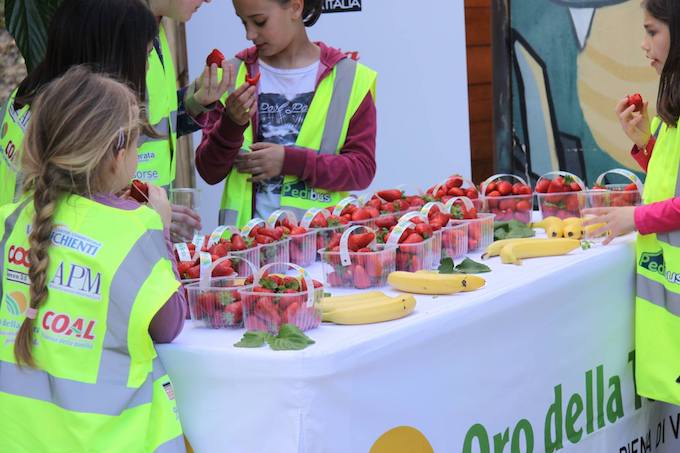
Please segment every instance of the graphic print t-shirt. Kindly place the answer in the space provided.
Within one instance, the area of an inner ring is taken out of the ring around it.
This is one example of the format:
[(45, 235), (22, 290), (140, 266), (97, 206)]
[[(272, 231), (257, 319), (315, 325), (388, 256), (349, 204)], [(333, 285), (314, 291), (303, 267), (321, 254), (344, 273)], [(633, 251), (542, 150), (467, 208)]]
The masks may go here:
[[(278, 69), (265, 64), (262, 60), (258, 61), (261, 76), (259, 84), (257, 141), (278, 144), (285, 146), (294, 145), (296, 141), (313, 97), (319, 65), (319, 61), (306, 67), (293, 69)], [(271, 213), (280, 207), (280, 200), (283, 175), (255, 185), (256, 201), (256, 216), (266, 220)]]

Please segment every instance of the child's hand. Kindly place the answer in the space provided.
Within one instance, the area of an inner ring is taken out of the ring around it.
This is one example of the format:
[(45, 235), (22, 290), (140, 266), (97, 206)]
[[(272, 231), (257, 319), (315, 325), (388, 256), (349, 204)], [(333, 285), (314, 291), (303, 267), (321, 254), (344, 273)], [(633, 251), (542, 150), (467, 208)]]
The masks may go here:
[(219, 100), (230, 87), (233, 87), (234, 79), (234, 67), (225, 59), (222, 63), (221, 67), (223, 71), (221, 80), (218, 80), (217, 65), (213, 64), (209, 67), (206, 66), (202, 74), (195, 82), (196, 91), (193, 98), (200, 104), (205, 107)]
[(585, 209), (581, 211), (581, 215), (595, 215), (583, 221), (583, 226), (585, 226), (601, 223), (607, 224), (592, 232), (593, 236), (598, 236), (607, 232), (609, 233), (602, 243), (606, 245), (612, 241), (614, 237), (626, 234), (636, 230), (635, 225), (634, 216), (635, 206), (628, 207), (596, 208)]
[(285, 153), (283, 145), (261, 142), (255, 143), (251, 146), (251, 153), (239, 154), (236, 159), (235, 164), (238, 171), (242, 173), (249, 173), (254, 176), (248, 180), (252, 182), (260, 182), (280, 175), (282, 170)]
[(648, 115), (648, 102), (645, 101), (640, 112), (634, 112), (635, 105), (628, 105), (628, 98), (626, 97), (617, 104), (615, 110), (622, 128), (626, 134), (636, 145), (641, 150), (645, 148), (651, 136), (650, 127), (650, 121)]
[(234, 123), (242, 126), (248, 123), (256, 111), (257, 101), (257, 86), (251, 86), (247, 83), (244, 83), (227, 98), (225, 109), (230, 118)]
[(172, 217), (172, 210), (165, 190), (157, 186), (148, 183), (149, 193), (149, 197), (148, 205), (156, 211), (160, 216), (165, 227), (169, 227), (171, 225)]

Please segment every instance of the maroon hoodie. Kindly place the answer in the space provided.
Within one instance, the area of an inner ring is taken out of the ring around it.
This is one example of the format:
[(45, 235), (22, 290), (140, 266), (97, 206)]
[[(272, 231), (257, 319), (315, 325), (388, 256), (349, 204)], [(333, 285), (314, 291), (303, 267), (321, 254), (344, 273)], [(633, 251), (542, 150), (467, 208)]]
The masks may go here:
[[(369, 186), (375, 174), (376, 168), (375, 154), (376, 138), (376, 109), (373, 97), (369, 92), (350, 121), (347, 136), (342, 150), (336, 155), (319, 154), (317, 150), (286, 145), (282, 174), (295, 176), (305, 181), (312, 187), (333, 191), (362, 190)], [(209, 184), (214, 185), (223, 180), (230, 172), (243, 142), (243, 135), (247, 127), (235, 124), (229, 117), (221, 103), (217, 103), (217, 108), (197, 118), (203, 126), (203, 134), (201, 142), (196, 151), (196, 166), (200, 175)], [(331, 73), (334, 66), (347, 55), (318, 41), (321, 51), (317, 84)], [(246, 63), (249, 75), (259, 73), (257, 61), (258, 57), (256, 48), (252, 47), (237, 54), (238, 58)], [(253, 130), (257, 131), (258, 118), (256, 113), (252, 120)]]

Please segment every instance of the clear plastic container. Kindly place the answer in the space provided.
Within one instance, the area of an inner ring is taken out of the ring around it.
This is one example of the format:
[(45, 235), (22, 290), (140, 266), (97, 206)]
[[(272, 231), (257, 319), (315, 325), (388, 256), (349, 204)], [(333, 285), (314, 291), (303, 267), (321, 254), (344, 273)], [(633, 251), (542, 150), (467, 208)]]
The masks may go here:
[(435, 235), (419, 243), (409, 244), (402, 243), (397, 245), (396, 258), (396, 270), (400, 271), (415, 272), (421, 270), (429, 270), (433, 268), (433, 265), (436, 261), (438, 266), (441, 256), (441, 233), (437, 232), (436, 236), (438, 240), (435, 239)]
[(525, 180), (518, 176), (511, 174), (497, 174), (486, 179), (481, 185), (482, 208), (478, 211), (495, 214), (495, 220), (502, 221), (516, 220), (527, 224), (531, 223), (531, 217), (533, 209), (533, 193), (495, 196), (485, 195), (489, 184), (496, 183), (510, 179), (522, 184), (528, 186)]
[(253, 264), (254, 268), (259, 268), (261, 266), (260, 259), (260, 251), (258, 247), (253, 247), (240, 251), (232, 251), (229, 253), (231, 256), (232, 266), (239, 276), (244, 278), (253, 275), (253, 269), (247, 264), (246, 260)]
[[(351, 225), (346, 224), (344, 225), (339, 225), (335, 227), (317, 228), (313, 230), (317, 232), (316, 241), (316, 247), (315, 251), (322, 249), (326, 249), (332, 240), (335, 235), (340, 235)], [(316, 258), (319, 258), (318, 254), (316, 254)]]
[[(643, 182), (632, 172), (625, 169), (613, 169), (599, 175), (595, 183), (594, 187), (586, 192), (588, 207), (611, 207), (634, 206), (640, 205), (642, 202)], [(629, 181), (626, 183), (611, 183), (605, 184), (605, 178), (610, 179), (612, 175), (620, 175)], [(631, 185), (635, 186), (635, 190), (631, 190)]]
[(258, 246), (260, 262), (259, 262), (261, 267), (275, 263), (276, 265), (270, 269), (270, 272), (275, 273), (284, 273), (289, 269), (287, 264), (290, 260), (290, 252), (289, 248), (290, 239), (286, 238), (269, 244), (261, 244)]
[(222, 328), (238, 328), (243, 326), (243, 308), (241, 291), (252, 289), (252, 285), (244, 286), (234, 286), (235, 279), (230, 277), (221, 277), (212, 280), (209, 287), (201, 287), (198, 281), (185, 286), (190, 310), (191, 319), (206, 327), (217, 329)]
[(342, 265), (341, 252), (328, 252), (324, 249), (318, 250), (321, 258), (324, 276), (324, 284), (330, 287), (363, 289), (386, 286), (387, 278), (390, 273), (396, 270), (396, 248), (377, 244), (375, 252), (348, 252), (350, 263), (346, 265)]
[[(545, 218), (551, 216), (555, 216), (563, 219), (571, 217), (581, 217), (581, 210), (586, 207), (587, 194), (585, 185), (579, 177), (570, 173), (562, 171), (554, 171), (541, 176), (537, 182), (537, 188), (541, 180), (553, 175), (556, 176), (569, 177), (579, 186), (580, 190), (578, 191), (543, 193), (536, 192), (536, 195), (542, 217)], [(495, 220), (500, 220), (497, 216)]]
[(464, 256), (468, 251), (468, 223), (453, 224), (451, 220), (448, 225), (441, 230), (442, 244), (441, 253), (441, 257), (458, 258)]
[(478, 213), (478, 219), (469, 219), (459, 220), (455, 219), (450, 221), (449, 225), (467, 225), (467, 252), (474, 252), (486, 249), (494, 240), (494, 228), (495, 215), (491, 213)]
[(291, 235), (289, 248), (290, 262), (298, 265), (299, 266), (308, 266), (316, 260), (316, 242), (317, 230), (311, 230), (304, 234)]
[[(464, 196), (469, 198), (474, 206), (480, 212), (483, 206), (483, 202), (478, 189), (472, 181), (459, 175), (450, 175), (444, 182), (432, 186), (432, 191), (428, 190), (427, 193), (437, 200), (444, 202), (448, 201), (447, 198), (452, 197), (460, 197)], [(461, 187), (456, 188), (447, 183), (453, 178), (459, 178), (462, 182)], [(474, 190), (474, 194), (470, 192)]]
[[(249, 290), (241, 291), (241, 296), (243, 304), (244, 324), (248, 331), (267, 331), (276, 335), (283, 324), (292, 324), (304, 331), (318, 327), (321, 322), (321, 311), (318, 306), (324, 292), (324, 287), (315, 288), (313, 281), (306, 271), (293, 263), (272, 263), (271, 265), (265, 266), (255, 275), (253, 285)], [(281, 265), (287, 269), (291, 267), (302, 274), (306, 287), (312, 289), (288, 293), (271, 293), (254, 290), (259, 283), (265, 271), (273, 269)]]

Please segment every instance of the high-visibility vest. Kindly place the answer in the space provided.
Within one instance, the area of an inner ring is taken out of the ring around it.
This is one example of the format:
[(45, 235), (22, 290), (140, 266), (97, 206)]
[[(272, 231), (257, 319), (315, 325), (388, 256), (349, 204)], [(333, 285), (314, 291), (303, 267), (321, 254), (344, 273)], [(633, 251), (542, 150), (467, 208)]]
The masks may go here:
[[(643, 396), (680, 405), (680, 227), (673, 232), (642, 235), (638, 234), (636, 245), (637, 285), (635, 328), (636, 360), (636, 384), (638, 393)], [(644, 205), (680, 196), (680, 182), (678, 171), (680, 164), (680, 134), (678, 129), (663, 124), (649, 162), (643, 197)], [(652, 130), (656, 129), (659, 119), (653, 121)]]
[[(375, 97), (376, 80), (377, 76), (376, 72), (351, 59), (347, 58), (337, 63), (329, 75), (320, 82), (315, 92), (295, 144), (296, 146), (316, 150), (323, 154), (339, 154), (345, 142), (350, 121), (369, 92)], [(220, 224), (242, 227), (252, 218), (253, 185), (246, 180), (252, 175), (240, 173), (234, 168), (226, 178), (219, 216)], [(304, 181), (287, 174), (282, 182), (280, 207), (291, 210), (297, 214), (299, 219), (309, 208), (334, 206), (348, 194), (344, 192), (333, 192), (311, 187)], [(244, 133), (242, 152), (248, 152), (256, 134), (251, 122)], [(236, 86), (244, 84), (247, 73), (247, 68), (245, 62), (240, 62), (236, 80)], [(221, 100), (226, 103), (227, 94)]]
[(54, 217), (54, 229), (48, 251), (49, 263), (47, 272), (48, 296), (35, 317), (33, 354), (38, 368), (19, 367), (14, 360), (14, 339), (23, 321), (30, 300), (29, 281), (28, 236), (34, 215), (32, 199), (0, 207), (0, 276), (0, 437), (3, 451), (22, 452), (185, 452), (172, 385), (158, 358), (148, 330), (153, 317), (179, 287), (167, 251), (161, 218), (146, 206), (129, 211), (109, 207), (79, 196), (71, 196), (59, 202)]
[(30, 118), (30, 107), (27, 105), (18, 110), (14, 110), (14, 102), (17, 92), (16, 88), (9, 97), (6, 103), (2, 106), (0, 118), (3, 118), (0, 127), (0, 206), (17, 201), (21, 191), (20, 165), (22, 144), (26, 127)]
[(171, 53), (164, 27), (161, 24), (159, 36), (163, 61), (155, 49), (149, 55), (146, 78), (147, 92), (147, 113), (149, 124), (163, 137), (159, 138), (151, 138), (143, 134), (139, 137), (138, 146), (138, 163), (135, 178), (166, 188), (174, 181), (176, 172), (176, 145), (177, 139), (176, 128), (178, 104), (177, 99), (177, 87), (176, 76)]

